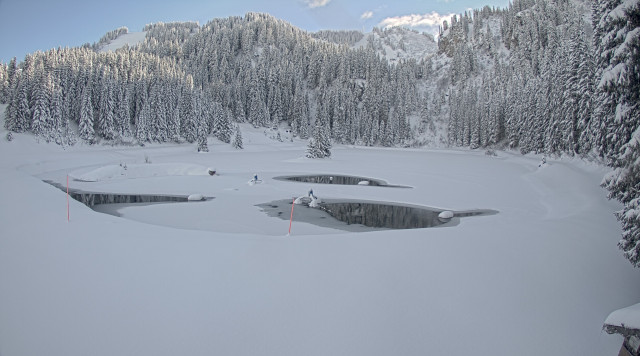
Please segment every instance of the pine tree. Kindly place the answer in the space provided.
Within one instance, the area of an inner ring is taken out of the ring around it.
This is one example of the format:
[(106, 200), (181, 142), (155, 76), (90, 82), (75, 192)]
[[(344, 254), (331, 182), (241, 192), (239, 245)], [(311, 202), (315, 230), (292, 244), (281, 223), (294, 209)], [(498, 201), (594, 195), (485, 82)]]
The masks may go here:
[(617, 167), (614, 171), (607, 175), (603, 181), (602, 185), (609, 190), (609, 197), (616, 199), (624, 204), (623, 210), (616, 212), (616, 217), (621, 221), (623, 230), (622, 237), (618, 245), (624, 252), (625, 257), (636, 267), (640, 267), (640, 196), (638, 192), (640, 188), (640, 132), (636, 132), (631, 141), (625, 145), (625, 152), (620, 156), (616, 162)]
[(116, 112), (115, 123), (116, 131), (119, 136), (131, 136), (130, 121), (130, 97), (129, 90), (123, 85), (118, 88), (118, 99), (116, 103), (115, 114)]
[(169, 138), (175, 142), (179, 142), (180, 138), (181, 117), (180, 116), (180, 99), (177, 99), (177, 103), (170, 114), (169, 131)]
[(15, 89), (17, 86), (17, 77), (18, 73), (17, 66), (17, 60), (14, 56), (6, 67), (6, 82), (4, 85), (4, 103), (11, 104), (12, 98), (15, 94)]
[(639, 1), (608, 0), (599, 3), (600, 8), (595, 12), (603, 14), (595, 26), (594, 33), (595, 49), (599, 59), (598, 66), (599, 82), (596, 89), (597, 106), (594, 114), (600, 118), (600, 130), (604, 129), (597, 144), (601, 153), (611, 159), (623, 152), (623, 145), (630, 140), (632, 134), (640, 123), (640, 109), (638, 105), (640, 82), (638, 78), (640, 72), (639, 61), (640, 34), (637, 29), (640, 25), (638, 18), (640, 10)]
[(0, 104), (7, 104), (9, 99), (9, 90), (10, 86), (9, 83), (8, 66), (2, 63), (0, 63)]
[(607, 134), (603, 137), (604, 141), (603, 148), (612, 161), (615, 168), (614, 172), (606, 177), (603, 184), (609, 191), (609, 196), (624, 203), (624, 209), (616, 214), (623, 226), (623, 234), (619, 246), (633, 265), (640, 268), (640, 134), (639, 130), (640, 118), (640, 0), (628, 1), (611, 0), (606, 2), (598, 13), (602, 16), (595, 31), (597, 35), (602, 37), (601, 45), (597, 47), (600, 60), (600, 82), (597, 89), (602, 100), (595, 115), (606, 115), (601, 119)]
[(308, 139), (308, 122), (309, 118), (308, 103), (308, 99), (305, 92), (300, 84), (297, 85), (294, 95), (292, 111), (292, 120), (291, 124), (292, 128), (292, 132), (299, 137), (303, 139)]
[(200, 152), (209, 152), (208, 144), (206, 135), (203, 135), (198, 137), (198, 144), (197, 151)]
[(10, 130), (17, 132), (23, 132), (29, 129), (31, 125), (31, 111), (29, 102), (28, 84), (26, 78), (22, 78), (19, 82), (17, 94), (15, 98), (16, 103), (15, 108), (15, 119), (13, 122), (13, 126)]
[(79, 132), (80, 138), (87, 142), (87, 143), (92, 144), (95, 142), (95, 137), (93, 111), (93, 106), (91, 100), (91, 90), (86, 85), (82, 92), (81, 107), (79, 125)]
[(239, 125), (236, 125), (235, 128), (235, 134), (232, 146), (237, 149), (243, 149), (243, 140), (241, 132)]
[(194, 112), (196, 115), (194, 119), (195, 126), (196, 140), (198, 143), (198, 151), (208, 152), (207, 138), (209, 130), (207, 126), (206, 111), (206, 106), (203, 101), (202, 94), (200, 91), (198, 95), (194, 96)]
[(331, 156), (331, 144), (327, 127), (317, 126), (316, 125), (313, 135), (309, 140), (306, 156), (309, 158), (325, 158)]
[(150, 98), (149, 98), (151, 107), (150, 126), (151, 136), (154, 141), (161, 142), (165, 142), (168, 137), (167, 110), (165, 105), (167, 100), (164, 100), (166, 91), (162, 88), (162, 84), (156, 83), (151, 88)]
[(51, 100), (48, 86), (45, 84), (46, 79), (42, 78), (37, 84), (34, 96), (34, 105), (32, 113), (31, 126), (31, 131), (37, 136), (43, 136), (47, 133), (49, 129), (48, 125), (51, 121), (50, 108), (50, 104)]
[(49, 137), (55, 142), (60, 145), (64, 144), (66, 142), (65, 138), (66, 128), (67, 128), (63, 119), (63, 115), (62, 111), (63, 109), (62, 92), (60, 88), (54, 89), (53, 96), (51, 102), (51, 111), (52, 127), (50, 130)]
[(114, 90), (112, 81), (107, 80), (104, 81), (99, 101), (98, 116), (98, 130), (102, 137), (108, 140), (115, 139), (114, 116), (115, 103), (114, 98)]
[(7, 106), (5, 110), (5, 118), (4, 127), (8, 130), (13, 131), (17, 131), (17, 127), (18, 97), (18, 81), (14, 80), (8, 93), (8, 102)]
[(268, 110), (264, 101), (262, 98), (263, 94), (259, 87), (258, 83), (257, 78), (252, 81), (252, 86), (250, 90), (249, 104), (248, 121), (255, 127), (263, 127), (268, 126), (269, 119), (269, 115)]
[(226, 143), (231, 143), (231, 137), (233, 134), (233, 128), (231, 120), (231, 114), (229, 110), (220, 106), (216, 112), (216, 127), (214, 133), (219, 140)]
[(187, 88), (183, 93), (181, 97), (180, 121), (181, 125), (181, 135), (190, 143), (195, 142), (196, 138), (196, 123), (194, 119), (196, 115), (195, 102), (195, 96), (192, 90)]
[(135, 137), (140, 143), (147, 142), (152, 140), (151, 132), (151, 119), (152, 111), (150, 101), (146, 99), (142, 105), (143, 105), (139, 115), (136, 121), (136, 128)]

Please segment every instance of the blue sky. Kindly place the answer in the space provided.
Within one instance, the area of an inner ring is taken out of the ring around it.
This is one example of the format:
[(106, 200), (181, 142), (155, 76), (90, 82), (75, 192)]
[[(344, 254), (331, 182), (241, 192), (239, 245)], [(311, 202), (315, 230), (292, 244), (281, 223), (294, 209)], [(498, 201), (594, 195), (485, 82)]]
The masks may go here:
[(107, 32), (125, 26), (132, 32), (141, 31), (145, 24), (156, 22), (195, 21), (205, 24), (208, 20), (219, 17), (240, 16), (252, 11), (269, 13), (307, 31), (314, 31), (326, 29), (355, 29), (369, 31), (374, 27), (401, 25), (415, 28), (421, 31), (430, 31), (428, 26), (435, 26), (453, 13), (461, 13), (470, 8), (475, 9), (487, 5), (502, 8), (508, 6), (508, 0), (403, 0), (399, 1), (383, 0), (356, 1), (338, 0), (193, 0), (171, 1), (141, 0), (112, 0), (108, 1), (78, 0), (0, 0), (0, 62), (8, 62), (14, 55), (20, 62), (27, 53), (59, 47), (73, 47), (95, 42)]

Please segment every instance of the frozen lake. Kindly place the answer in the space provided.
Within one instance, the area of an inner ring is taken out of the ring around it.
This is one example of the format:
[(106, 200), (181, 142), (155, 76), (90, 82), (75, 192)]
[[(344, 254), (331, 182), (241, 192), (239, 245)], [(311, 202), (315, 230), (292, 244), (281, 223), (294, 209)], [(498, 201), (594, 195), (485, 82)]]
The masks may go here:
[[(616, 245), (621, 231), (613, 213), (621, 207), (598, 186), (607, 168), (575, 159), (548, 159), (545, 167), (538, 167), (541, 157), (501, 151), (496, 157), (469, 150), (386, 149), (335, 146), (330, 160), (305, 159), (306, 141), (278, 142), (265, 137), (262, 131), (243, 124), (244, 151), (211, 139), (208, 153), (196, 153), (196, 146), (150, 144), (143, 147), (78, 146), (64, 148), (37, 142), (31, 135), (16, 134), (13, 141), (0, 140), (0, 174), (6, 187), (0, 207), (0, 352), (4, 355), (112, 355), (125, 353), (163, 355), (187, 354), (282, 355), (510, 355), (515, 351), (526, 356), (578, 354), (592, 356), (617, 354), (622, 339), (602, 332), (602, 324), (611, 311), (633, 304), (640, 298), (640, 271), (625, 260)], [(293, 199), (312, 191), (323, 200), (383, 202), (457, 212), (491, 209), (499, 214), (460, 218), (458, 225), (423, 229), (372, 229), (356, 223), (347, 226), (370, 229), (357, 232), (302, 221), (296, 208), (290, 236), (288, 218), (273, 218), (257, 205), (282, 200), (285, 211)], [(66, 193), (42, 181), (64, 182), (69, 175), (72, 189), (130, 195), (159, 194), (186, 196), (197, 194), (214, 199), (195, 203), (154, 203), (117, 208), (122, 218), (99, 213), (74, 200), (69, 201), (70, 217), (67, 221)], [(413, 187), (405, 189), (284, 181), (274, 177), (316, 175), (319, 171), (372, 178)], [(263, 182), (248, 184), (255, 173)], [(218, 169), (214, 177), (207, 173), (208, 166)]]

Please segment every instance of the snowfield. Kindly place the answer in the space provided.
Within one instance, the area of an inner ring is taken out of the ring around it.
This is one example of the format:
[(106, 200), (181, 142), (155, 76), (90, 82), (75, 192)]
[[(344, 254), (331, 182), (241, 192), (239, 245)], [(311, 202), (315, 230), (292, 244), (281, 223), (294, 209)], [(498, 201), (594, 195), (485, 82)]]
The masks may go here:
[(100, 52), (105, 52), (114, 51), (125, 46), (133, 47), (143, 43), (146, 35), (146, 31), (142, 31), (140, 32), (133, 32), (124, 34), (115, 39), (108, 44), (104, 46), (100, 49)]
[[(244, 151), (210, 139), (208, 153), (197, 153), (195, 145), (148, 145), (144, 147), (75, 146), (66, 148), (38, 142), (28, 134), (16, 134), (10, 143), (0, 129), (0, 179), (4, 183), (0, 213), (0, 355), (430, 355), (616, 355), (623, 338), (601, 331), (604, 321), (611, 312), (640, 301), (640, 270), (633, 268), (616, 246), (622, 230), (612, 213), (621, 207), (598, 186), (607, 168), (573, 159), (551, 160), (539, 168), (540, 157), (498, 151), (497, 158), (469, 150), (390, 149), (334, 146), (331, 159), (315, 160), (305, 158), (306, 141), (272, 141), (260, 131), (243, 125)], [(256, 204), (302, 196), (311, 188), (319, 198), (363, 199), (431, 206), (448, 210), (493, 209), (499, 214), (465, 218), (455, 227), (354, 233), (297, 222), (295, 210), (291, 234), (287, 236), (289, 221), (267, 216)], [(214, 198), (206, 201), (117, 207), (122, 218), (97, 212), (71, 199), (68, 222), (66, 193), (42, 180), (66, 184), (67, 174), (72, 188), (94, 191), (125, 193), (199, 194)], [(271, 179), (276, 176), (321, 173), (370, 177), (413, 188), (309, 184)], [(246, 184), (257, 173), (263, 184)], [(208, 176), (207, 167), (216, 167), (218, 175)]]
[(203, 175), (209, 175), (207, 167), (190, 164), (174, 163), (152, 164), (128, 164), (124, 163), (108, 165), (90, 169), (89, 171), (81, 170), (68, 173), (70, 178), (78, 181), (93, 182), (120, 179), (136, 179), (149, 177), (166, 176)]

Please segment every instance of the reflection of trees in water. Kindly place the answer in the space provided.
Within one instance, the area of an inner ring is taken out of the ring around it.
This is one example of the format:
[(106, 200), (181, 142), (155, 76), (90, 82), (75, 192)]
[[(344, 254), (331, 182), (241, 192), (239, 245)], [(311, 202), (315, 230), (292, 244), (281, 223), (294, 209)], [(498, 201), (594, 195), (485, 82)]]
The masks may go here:
[(366, 185), (377, 186), (386, 185), (385, 183), (380, 181), (369, 178), (363, 177), (352, 176), (334, 175), (308, 175), (306, 176), (292, 176), (282, 177), (282, 179), (293, 181), (309, 183), (328, 184), (353, 185), (357, 185), (362, 183), (360, 182), (367, 182)]
[(439, 211), (407, 206), (391, 205), (373, 203), (353, 202), (348, 202), (344, 203), (331, 203), (323, 204), (319, 207), (337, 219), (350, 224), (360, 224), (372, 227), (381, 227), (397, 229), (424, 228), (437, 226), (445, 223), (438, 218)]
[[(454, 226), (458, 224), (461, 217), (465, 217), (498, 214), (496, 210), (482, 209), (463, 211), (452, 211), (453, 218), (438, 218), (443, 209), (431, 208), (422, 206), (394, 204), (374, 201), (353, 200), (349, 201), (341, 201), (334, 199), (328, 199), (319, 204), (317, 208), (310, 208), (306, 203), (300, 206), (304, 209), (296, 208), (293, 219), (322, 226), (344, 229), (344, 226), (340, 227), (341, 224), (333, 224), (329, 221), (339, 221), (353, 226), (346, 231), (371, 231), (365, 229), (406, 229), (434, 227), (443, 225)], [(264, 212), (271, 216), (289, 220), (292, 200), (280, 200), (257, 205), (262, 208)], [(327, 214), (334, 219), (325, 219)]]
[[(69, 190), (69, 196), (74, 199), (84, 204), (89, 207), (102, 204), (142, 203), (171, 202), (188, 202), (188, 196), (157, 195), (145, 194), (128, 194), (106, 193), (96, 193), (73, 190)], [(51, 181), (44, 181), (62, 190), (66, 193), (66, 187)]]
[(69, 195), (74, 199), (81, 202), (89, 207), (101, 204), (139, 203), (171, 202), (187, 202), (189, 198), (180, 196), (145, 195), (114, 194), (98, 193), (84, 193), (70, 192)]

